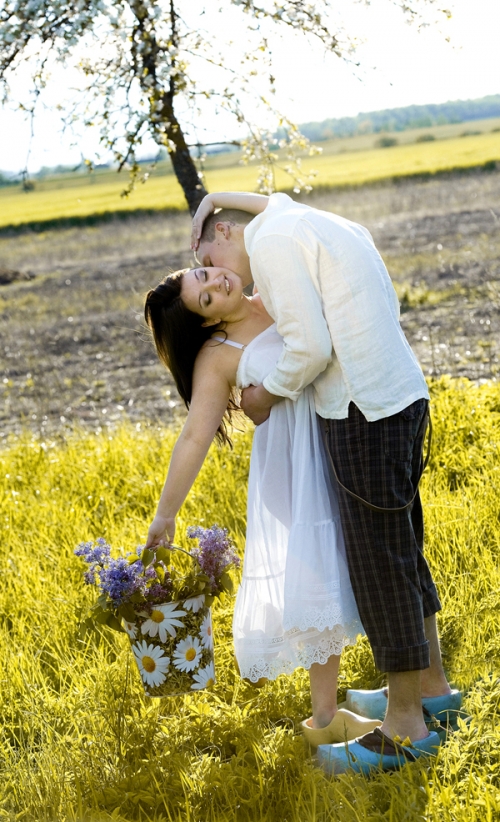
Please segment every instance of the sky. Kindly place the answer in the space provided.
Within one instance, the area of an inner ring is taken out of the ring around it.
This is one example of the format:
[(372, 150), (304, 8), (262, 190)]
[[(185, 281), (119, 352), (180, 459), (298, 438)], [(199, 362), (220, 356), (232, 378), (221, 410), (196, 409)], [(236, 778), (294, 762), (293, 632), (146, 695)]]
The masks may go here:
[[(420, 30), (405, 23), (402, 13), (387, 0), (372, 0), (371, 4), (354, 0), (341, 0), (342, 16), (347, 31), (356, 33), (358, 42), (355, 59), (360, 65), (356, 68), (332, 55), (325, 55), (319, 45), (313, 46), (296, 34), (272, 39), (273, 74), (276, 78), (275, 104), (297, 123), (354, 115), (360, 112), (418, 104), (438, 103), (458, 99), (472, 99), (500, 92), (500, 50), (497, 45), (500, 28), (500, 0), (449, 0), (445, 5), (452, 13), (452, 18)], [(42, 166), (79, 163), (83, 155), (93, 159), (97, 144), (97, 133), (74, 130), (73, 136), (62, 133), (60, 114), (56, 110), (70, 95), (75, 79), (71, 72), (56, 69), (34, 122), (34, 134), (30, 141), (31, 124), (25, 114), (14, 109), (26, 88), (29, 66), (24, 66), (25, 73), (19, 71), (12, 101), (0, 111), (0, 169), (18, 173), (27, 164), (32, 174)], [(236, 128), (223, 116), (214, 119), (207, 107), (203, 121), (210, 125), (206, 139), (230, 139), (236, 135)], [(226, 20), (235, 40), (245, 37), (244, 29), (234, 30), (242, 13), (234, 8)], [(214, 27), (222, 25), (213, 20)]]

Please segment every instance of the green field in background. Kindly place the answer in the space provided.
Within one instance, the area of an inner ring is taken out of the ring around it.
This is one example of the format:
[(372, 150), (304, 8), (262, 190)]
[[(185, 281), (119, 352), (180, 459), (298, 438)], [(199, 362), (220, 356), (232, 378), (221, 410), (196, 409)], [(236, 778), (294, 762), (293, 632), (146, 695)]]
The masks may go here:
[[(144, 185), (139, 183), (134, 193), (127, 198), (119, 197), (129, 180), (125, 174), (119, 176), (109, 170), (86, 177), (82, 175), (65, 175), (45, 181), (37, 181), (35, 190), (27, 193), (16, 187), (0, 188), (0, 227), (39, 223), (54, 220), (88, 217), (123, 211), (181, 209), (186, 207), (183, 193), (167, 163), (163, 163)], [(388, 148), (373, 148), (333, 152), (336, 141), (325, 142), (323, 154), (303, 159), (303, 170), (306, 174), (314, 169), (317, 173), (314, 183), (316, 187), (342, 187), (376, 182), (381, 180), (416, 175), (423, 175), (480, 166), (500, 160), (500, 133), (491, 131), (481, 134), (416, 143), (401, 144)], [(240, 166), (236, 154), (226, 154), (208, 160), (206, 166), (206, 184), (209, 190), (255, 190), (257, 175), (256, 166)], [(276, 167), (276, 189), (284, 190), (293, 188), (293, 181), (281, 168)], [(344, 141), (351, 145), (369, 136)], [(434, 133), (438, 129), (424, 129), (423, 132)], [(369, 135), (372, 144), (377, 135)], [(459, 124), (462, 129), (469, 124)]]

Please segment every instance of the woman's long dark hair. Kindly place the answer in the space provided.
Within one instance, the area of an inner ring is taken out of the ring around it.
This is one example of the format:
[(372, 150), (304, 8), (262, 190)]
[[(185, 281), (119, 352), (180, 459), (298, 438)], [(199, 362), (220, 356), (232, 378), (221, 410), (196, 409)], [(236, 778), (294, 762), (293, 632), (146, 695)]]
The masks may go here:
[[(146, 295), (145, 308), (145, 320), (151, 330), (159, 359), (172, 374), (179, 394), (189, 410), (192, 396), (192, 382), (195, 360), (201, 348), (214, 332), (214, 326), (203, 327), (203, 317), (189, 310), (184, 304), (181, 298), (182, 281), (184, 273), (190, 269), (184, 269), (170, 274)], [(232, 391), (224, 417), (217, 430), (216, 437), (219, 443), (233, 445), (227, 431), (232, 422), (232, 415), (239, 407)]]

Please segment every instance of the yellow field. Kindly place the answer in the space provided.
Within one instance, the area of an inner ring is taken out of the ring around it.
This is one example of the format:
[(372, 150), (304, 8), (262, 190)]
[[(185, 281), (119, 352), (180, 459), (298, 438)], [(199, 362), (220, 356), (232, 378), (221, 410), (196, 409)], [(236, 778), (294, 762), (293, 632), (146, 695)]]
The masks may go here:
[[(435, 761), (410, 763), (393, 774), (325, 776), (306, 753), (298, 728), (311, 711), (307, 672), (301, 669), (258, 689), (240, 680), (234, 665), (231, 629), (233, 598), (214, 607), (217, 679), (214, 689), (155, 701), (144, 697), (126, 637), (110, 633), (80, 635), (78, 625), (93, 597), (82, 583), (82, 563), (72, 553), (77, 542), (104, 535), (114, 548), (134, 549), (145, 537), (161, 488), (175, 433), (152, 425), (128, 425), (114, 431), (40, 440), (29, 434), (12, 438), (0, 450), (0, 668), (1, 672), (0, 705), (0, 820), (30, 822), (370, 822), (496, 822), (500, 817), (500, 649), (498, 626), (500, 603), (499, 539), (500, 497), (499, 433), (500, 387), (495, 382), (479, 386), (444, 378), (431, 384), (434, 431), (432, 459), (421, 485), (426, 510), (427, 554), (444, 606), (439, 618), (445, 667), (452, 682), (465, 691), (464, 709), (473, 717), (440, 750)], [(178, 519), (178, 540), (184, 545), (186, 524), (226, 525), (242, 550), (245, 530), (245, 492), (251, 433), (236, 434), (234, 451), (213, 448)], [(381, 682), (365, 638), (343, 653), (339, 697), (350, 687), (377, 687)]]
[[(120, 193), (127, 184), (127, 177), (123, 175), (114, 177), (108, 172), (100, 176), (76, 177), (77, 184), (69, 188), (68, 177), (37, 184), (37, 190), (29, 193), (10, 187), (0, 189), (0, 227), (68, 218), (81, 218), (121, 211), (134, 211), (140, 209), (182, 209), (186, 207), (182, 191), (172, 173), (162, 173), (151, 177), (145, 185), (140, 184), (129, 198), (120, 198)], [(367, 149), (334, 154), (327, 150), (321, 155), (303, 160), (304, 173), (316, 169), (315, 186), (331, 187), (358, 185), (396, 177), (433, 173), (478, 166), (494, 161), (500, 161), (500, 133), (489, 133), (423, 143), (404, 144), (384, 149)], [(256, 181), (256, 168), (237, 165), (230, 154), (207, 163), (206, 183), (209, 190), (254, 190)], [(290, 189), (294, 184), (281, 168), (276, 168), (276, 186), (278, 190)]]

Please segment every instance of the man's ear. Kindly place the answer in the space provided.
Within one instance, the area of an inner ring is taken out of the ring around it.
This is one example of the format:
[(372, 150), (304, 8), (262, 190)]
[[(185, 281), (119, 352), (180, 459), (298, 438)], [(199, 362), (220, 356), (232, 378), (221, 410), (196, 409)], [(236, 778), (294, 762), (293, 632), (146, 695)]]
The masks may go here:
[(202, 327), (209, 327), (220, 324), (221, 320), (220, 318), (218, 319), (211, 319), (206, 321), (201, 324)]
[(230, 231), (230, 225), (228, 222), (224, 222), (220, 221), (222, 222), (217, 222), (215, 226), (215, 231), (223, 234), (226, 241), (229, 237)]

